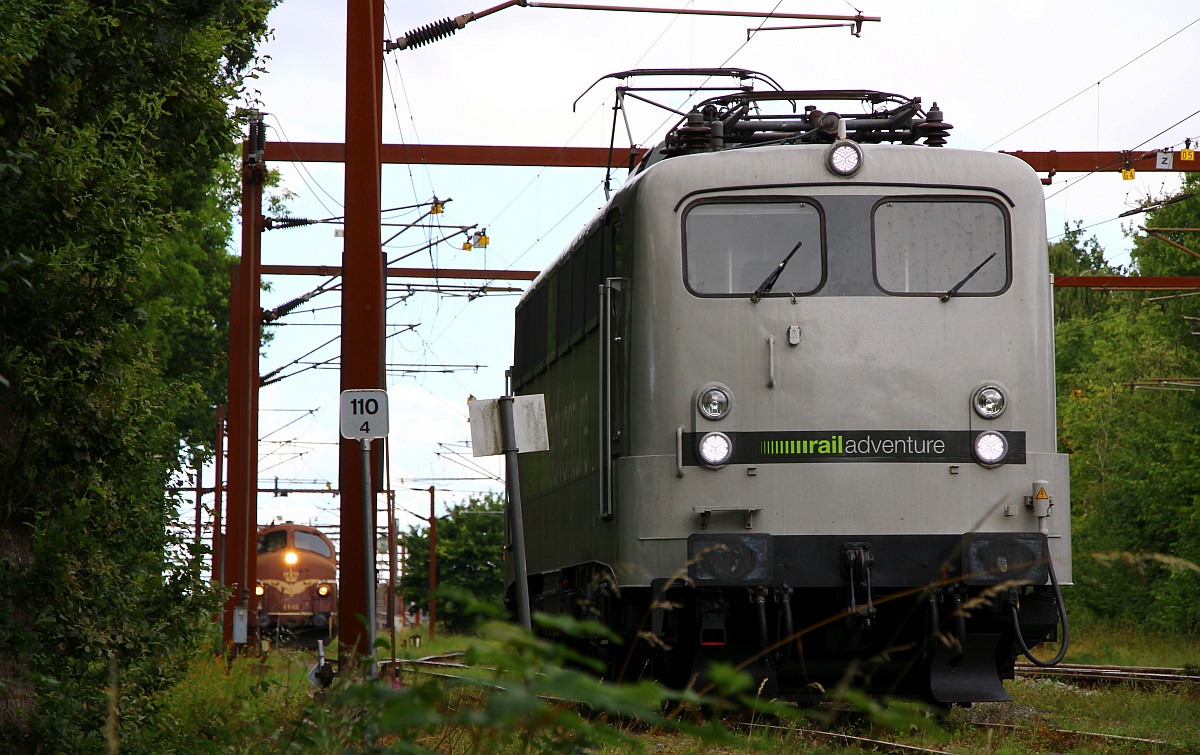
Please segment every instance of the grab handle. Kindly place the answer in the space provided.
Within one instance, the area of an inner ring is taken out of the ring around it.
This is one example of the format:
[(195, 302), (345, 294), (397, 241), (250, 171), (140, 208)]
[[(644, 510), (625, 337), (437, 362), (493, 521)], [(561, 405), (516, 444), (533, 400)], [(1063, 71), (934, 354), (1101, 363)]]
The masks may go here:
[(682, 425), (677, 427), (676, 436), (676, 447), (677, 477), (682, 478), (685, 476), (685, 470), (683, 462), (683, 437), (685, 428)]
[(775, 336), (772, 335), (767, 337), (768, 350), (769, 354), (768, 373), (768, 380), (767, 387), (772, 389), (776, 387), (775, 370)]

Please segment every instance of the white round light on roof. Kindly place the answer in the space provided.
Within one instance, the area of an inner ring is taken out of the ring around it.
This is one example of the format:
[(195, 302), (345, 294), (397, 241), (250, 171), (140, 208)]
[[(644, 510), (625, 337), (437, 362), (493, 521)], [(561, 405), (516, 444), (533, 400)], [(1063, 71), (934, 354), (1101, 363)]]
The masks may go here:
[(733, 448), (731, 439), (723, 433), (717, 432), (711, 432), (704, 435), (698, 443), (698, 454), (701, 462), (711, 468), (719, 468), (728, 462), (732, 455)]
[(974, 456), (979, 463), (985, 466), (997, 466), (1003, 462), (1007, 455), (1009, 447), (1007, 440), (1001, 433), (993, 431), (985, 431), (978, 434), (975, 438), (973, 445)]
[(837, 175), (846, 177), (854, 175), (861, 168), (863, 155), (861, 147), (853, 141), (838, 141), (830, 149), (827, 155), (827, 165), (830, 171)]

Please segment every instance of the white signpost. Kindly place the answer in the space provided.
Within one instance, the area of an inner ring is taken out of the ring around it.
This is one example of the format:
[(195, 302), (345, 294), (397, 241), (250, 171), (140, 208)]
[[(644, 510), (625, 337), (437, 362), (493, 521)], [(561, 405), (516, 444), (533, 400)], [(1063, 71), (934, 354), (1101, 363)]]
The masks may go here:
[[(521, 453), (549, 450), (544, 394), (512, 396), (515, 442)], [(468, 403), (473, 457), (500, 455), (505, 452), (501, 419), (500, 399), (480, 399)]]
[(505, 396), (498, 399), (473, 400), (469, 404), (473, 457), (504, 454), (506, 462), (506, 479), (509, 504), (509, 523), (513, 535), (516, 599), (519, 619), (526, 629), (531, 629), (531, 623), (520, 490), (517, 461), (517, 454), (549, 450), (544, 394), (523, 396)]
[(347, 439), (368, 440), (386, 437), (389, 433), (389, 421), (388, 396), (386, 390), (366, 389), (343, 390), (341, 397), (340, 423), (342, 436)]
[(374, 549), (372, 545), (374, 538), (374, 511), (371, 476), (370, 451), (371, 439), (387, 437), (389, 430), (389, 412), (388, 395), (384, 389), (352, 389), (341, 392), (340, 411), (340, 424), (341, 434), (345, 439), (359, 440), (362, 453), (362, 471), (364, 570), (367, 605), (366, 625), (368, 644), (366, 652), (370, 660), (368, 668), (371, 676), (375, 673), (374, 652), (375, 636), (375, 592)]

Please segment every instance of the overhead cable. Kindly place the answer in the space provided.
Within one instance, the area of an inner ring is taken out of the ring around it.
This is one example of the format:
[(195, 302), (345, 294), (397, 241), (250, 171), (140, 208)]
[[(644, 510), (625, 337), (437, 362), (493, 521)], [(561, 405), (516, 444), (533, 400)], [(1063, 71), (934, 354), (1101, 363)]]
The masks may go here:
[(983, 148), (987, 150), (1011, 136), (1019, 132), (1058, 109), (1099, 85), (1106, 80), (1172, 39), (1199, 22), (1199, 17), (1177, 31), (1097, 81), (1096, 83), (1089, 86), (1033, 119)]

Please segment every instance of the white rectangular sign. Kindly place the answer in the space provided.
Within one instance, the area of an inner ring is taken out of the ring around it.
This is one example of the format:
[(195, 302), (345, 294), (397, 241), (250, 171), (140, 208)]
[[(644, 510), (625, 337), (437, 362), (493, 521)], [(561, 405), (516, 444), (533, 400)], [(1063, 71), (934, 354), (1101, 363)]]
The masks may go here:
[[(520, 453), (549, 450), (544, 394), (514, 396), (513, 405), (516, 445)], [(483, 399), (469, 402), (469, 419), (471, 427), (472, 453), (474, 457), (500, 455), (504, 450), (499, 403), (499, 399)]]
[(387, 391), (379, 389), (353, 389), (341, 392), (340, 411), (340, 424), (341, 434), (344, 438), (361, 440), (386, 437), (389, 432), (389, 409)]

